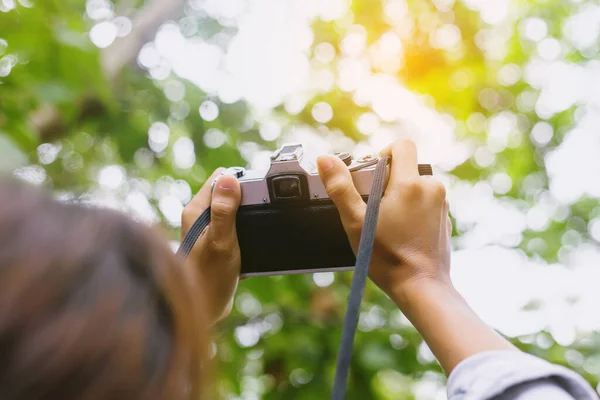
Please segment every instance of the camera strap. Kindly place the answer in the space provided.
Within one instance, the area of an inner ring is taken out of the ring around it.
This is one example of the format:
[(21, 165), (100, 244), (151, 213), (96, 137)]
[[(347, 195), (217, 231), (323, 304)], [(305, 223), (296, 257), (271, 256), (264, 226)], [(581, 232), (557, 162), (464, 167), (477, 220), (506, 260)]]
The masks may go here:
[(331, 399), (336, 400), (343, 400), (345, 396), (355, 334), (358, 322), (361, 303), (368, 275), (369, 266), (373, 249), (381, 199), (383, 195), (386, 170), (386, 166), (389, 161), (389, 157), (384, 157), (378, 161), (375, 171), (371, 188), (358, 250), (356, 264), (354, 272), (345, 316), (342, 331), (342, 335), (338, 353), (334, 384)]
[[(384, 157), (379, 160), (376, 167), (371, 188), (357, 255), (355, 268), (342, 330), (342, 335), (337, 360), (334, 384), (331, 399), (336, 400), (343, 400), (345, 396), (352, 353), (354, 338), (358, 322), (361, 303), (368, 275), (368, 271), (373, 249), (381, 199), (383, 195), (386, 172), (386, 166), (389, 161), (389, 157)], [(189, 254), (201, 234), (210, 222), (210, 206), (194, 223), (184, 238), (176, 254), (185, 259)]]
[(193, 224), (183, 239), (177, 252), (177, 256), (178, 256), (185, 260), (191, 251), (193, 247), (204, 230), (210, 222), (211, 216), (211, 209), (209, 206)]

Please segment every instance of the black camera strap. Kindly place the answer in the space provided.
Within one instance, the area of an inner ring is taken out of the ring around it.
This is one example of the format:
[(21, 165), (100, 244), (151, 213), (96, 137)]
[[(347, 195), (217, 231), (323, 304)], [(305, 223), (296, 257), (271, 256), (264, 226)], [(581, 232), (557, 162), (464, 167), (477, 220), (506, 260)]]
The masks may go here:
[(209, 206), (193, 224), (187, 233), (182, 241), (178, 250), (177, 251), (177, 255), (181, 257), (182, 259), (186, 259), (193, 247), (204, 230), (210, 222), (211, 218), (211, 209)]
[[(331, 400), (343, 400), (345, 396), (355, 334), (358, 322), (360, 307), (368, 275), (368, 271), (373, 249), (381, 199), (383, 195), (386, 170), (386, 166), (389, 161), (389, 157), (383, 157), (378, 163), (375, 171), (370, 193), (357, 256), (355, 269), (351, 285), (347, 308), (343, 324), (341, 341), (338, 354), (334, 384)], [(177, 252), (180, 257), (186, 258), (203, 231), (210, 222), (210, 209), (208, 207), (194, 223), (184, 238)]]

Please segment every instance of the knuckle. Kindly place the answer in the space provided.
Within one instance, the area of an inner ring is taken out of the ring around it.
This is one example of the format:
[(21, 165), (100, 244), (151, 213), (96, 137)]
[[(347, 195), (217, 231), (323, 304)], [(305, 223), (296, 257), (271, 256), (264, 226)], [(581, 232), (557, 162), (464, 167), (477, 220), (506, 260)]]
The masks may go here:
[(363, 226), (363, 218), (359, 216), (358, 217), (358, 213), (353, 217), (351, 217), (347, 220), (345, 224), (347, 229), (351, 235), (355, 236), (359, 236), (362, 232)]
[(226, 254), (230, 252), (232, 248), (232, 244), (227, 241), (228, 240), (216, 239), (214, 238), (210, 240), (209, 247), (209, 251), (214, 255), (222, 255)]
[(365, 210), (358, 205), (355, 207), (350, 208), (349, 212), (349, 216), (350, 218), (361, 226), (362, 226), (364, 220), (365, 214)]
[(446, 189), (444, 185), (436, 179), (431, 178), (426, 180), (426, 185), (428, 193), (433, 199), (443, 204), (446, 199)]
[(228, 217), (235, 213), (236, 209), (235, 205), (231, 203), (220, 201), (214, 201), (211, 207), (212, 217), (216, 219), (220, 219)]
[(411, 178), (405, 180), (400, 183), (398, 188), (400, 192), (405, 196), (409, 198), (413, 198), (420, 197), (423, 192), (423, 185), (420, 179)]
[(446, 198), (446, 188), (443, 183), (434, 178), (430, 177), (423, 179), (423, 183), (428, 193), (436, 198), (443, 200)]
[(327, 188), (327, 192), (332, 199), (341, 199), (345, 198), (349, 194), (350, 186), (351, 184), (344, 179), (339, 179), (339, 178), (331, 181)]
[(343, 220), (344, 225), (353, 232), (360, 231), (362, 230), (365, 214), (365, 209), (356, 204), (346, 208), (341, 216)]

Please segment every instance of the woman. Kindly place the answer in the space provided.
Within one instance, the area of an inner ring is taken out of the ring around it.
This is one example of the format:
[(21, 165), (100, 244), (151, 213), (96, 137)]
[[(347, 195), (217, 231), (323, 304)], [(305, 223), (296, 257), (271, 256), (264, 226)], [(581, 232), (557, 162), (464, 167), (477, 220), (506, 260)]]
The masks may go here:
[[(86, 208), (78, 205), (58, 203), (28, 187), (11, 182), (0, 185), (0, 398), (9, 400), (62, 399), (104, 400), (109, 399), (196, 399), (208, 392), (207, 344), (210, 325), (228, 313), (238, 281), (241, 260), (235, 229), (235, 216), (241, 197), (239, 184), (233, 177), (220, 177), (213, 193), (205, 185), (185, 209), (182, 218), (182, 235), (210, 204), (212, 220), (183, 266), (156, 232), (112, 211)], [(595, 399), (595, 393), (584, 380), (572, 372), (520, 352), (477, 317), (452, 286), (449, 273), (451, 228), (444, 188), (437, 180), (418, 175), (415, 145), (403, 139), (383, 152), (392, 156), (390, 179), (382, 203), (370, 273), (371, 278), (400, 308), (424, 337), (449, 377), (449, 399)], [(356, 252), (366, 206), (355, 188), (345, 164), (335, 157), (325, 156), (318, 159), (319, 172), (329, 194), (336, 205), (351, 244)], [(209, 182), (221, 172), (216, 170)]]

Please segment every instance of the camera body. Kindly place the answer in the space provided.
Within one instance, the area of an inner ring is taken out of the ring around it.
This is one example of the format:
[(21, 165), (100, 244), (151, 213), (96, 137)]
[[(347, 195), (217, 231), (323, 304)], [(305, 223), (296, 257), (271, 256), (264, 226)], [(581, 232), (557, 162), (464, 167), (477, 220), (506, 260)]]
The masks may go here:
[[(354, 268), (355, 258), (340, 220), (336, 207), (330, 199), (319, 176), (315, 162), (304, 155), (304, 147), (300, 144), (286, 144), (272, 155), (268, 171), (245, 170), (241, 167), (230, 168), (222, 173), (236, 176), (241, 184), (242, 200), (237, 216), (236, 226), (242, 261), (241, 276), (274, 275), (296, 273), (348, 270)], [(355, 160), (347, 153), (338, 153), (337, 155), (349, 168), (356, 188), (367, 202), (378, 157), (370, 155)], [(432, 175), (430, 165), (419, 165), (420, 175)]]

